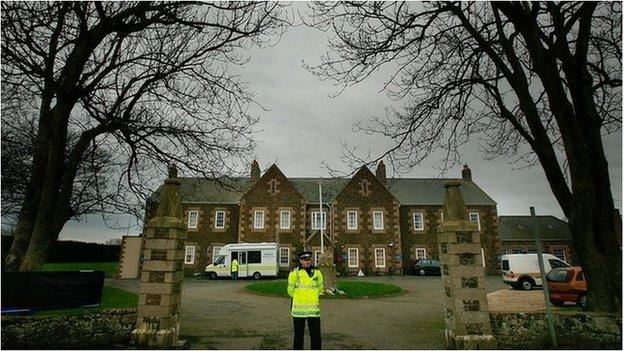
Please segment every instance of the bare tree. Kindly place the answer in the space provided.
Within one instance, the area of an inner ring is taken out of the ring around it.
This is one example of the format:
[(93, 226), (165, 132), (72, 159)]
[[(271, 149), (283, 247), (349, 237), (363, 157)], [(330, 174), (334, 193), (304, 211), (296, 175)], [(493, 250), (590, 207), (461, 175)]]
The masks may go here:
[(196, 2), (2, 2), (2, 45), (3, 127), (19, 116), (34, 116), (34, 143), (27, 161), (29, 170), (19, 208), (13, 244), (6, 258), (6, 269), (32, 270), (42, 267), (48, 250), (67, 220), (82, 213), (99, 210), (126, 209), (137, 205), (137, 197), (143, 196), (160, 181), (155, 173), (165, 163), (174, 163), (190, 173), (209, 177), (237, 168), (236, 160), (246, 159), (254, 146), (253, 133), (257, 118), (247, 112), (254, 98), (240, 78), (228, 72), (229, 65), (243, 65), (247, 60), (244, 50), (254, 45), (264, 45), (281, 36), (286, 26), (282, 5), (277, 3), (247, 2), (203, 3)]
[[(310, 71), (322, 79), (333, 79), (341, 90), (362, 81), (380, 69), (391, 72), (385, 88), (391, 97), (404, 105), (383, 116), (372, 117), (371, 123), (358, 125), (361, 131), (382, 134), (394, 141), (394, 147), (378, 157), (375, 161), (387, 156), (401, 168), (410, 169), (436, 150), (446, 150), (445, 163), (451, 165), (458, 161), (461, 147), (474, 135), (480, 135), (485, 141), (486, 157), (517, 157), (530, 164), (540, 164), (555, 196), (569, 222), (576, 250), (591, 286), (590, 307), (599, 310), (617, 310), (621, 301), (621, 250), (615, 234), (613, 218), (614, 208), (606, 159), (601, 136), (621, 129), (621, 3), (571, 2), (463, 2), (408, 3), (404, 2), (342, 2), (310, 4), (312, 19), (310, 25), (331, 32), (330, 49), (317, 66), (307, 66)], [(351, 160), (358, 156), (347, 151)]]

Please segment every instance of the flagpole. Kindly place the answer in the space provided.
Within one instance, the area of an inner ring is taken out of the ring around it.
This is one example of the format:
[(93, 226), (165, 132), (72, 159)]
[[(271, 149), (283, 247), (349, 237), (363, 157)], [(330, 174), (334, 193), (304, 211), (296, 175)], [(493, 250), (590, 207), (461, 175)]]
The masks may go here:
[(320, 181), (319, 184), (319, 223), (321, 239), (320, 244), (321, 242), (321, 252), (323, 255), (324, 251), (324, 241), (323, 234), (324, 236), (323, 229), (322, 216), (323, 212), (322, 207), (322, 187)]

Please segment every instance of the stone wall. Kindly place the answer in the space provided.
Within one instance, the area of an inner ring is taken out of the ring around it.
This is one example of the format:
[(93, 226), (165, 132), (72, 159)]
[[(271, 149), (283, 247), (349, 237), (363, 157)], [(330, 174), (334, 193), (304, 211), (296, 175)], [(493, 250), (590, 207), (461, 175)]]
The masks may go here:
[(1, 345), (2, 349), (75, 349), (124, 347), (129, 343), (130, 335), (136, 324), (137, 313), (136, 309), (118, 309), (94, 313), (87, 313), (83, 315), (45, 316), (20, 316), (2, 317), (2, 332)]
[[(290, 247), (290, 267), (280, 267), (281, 270), (287, 271), (298, 263), (296, 253), (302, 249), (306, 234), (305, 229), (308, 221), (305, 210), (306, 206), (305, 200), (302, 196), (276, 165), (272, 165), (262, 176), (243, 196), (240, 201), (240, 211), (237, 241), (242, 243), (275, 242), (276, 234), (279, 235), (279, 247)], [(290, 229), (280, 229), (280, 211), (290, 211)], [(254, 228), (254, 215), (256, 210), (264, 212), (264, 228)]]
[[(226, 204), (217, 205), (211, 204), (183, 204), (184, 208), (184, 221), (188, 222), (188, 215), (189, 211), (198, 211), (198, 226), (187, 230), (187, 238), (185, 246), (195, 246), (195, 254), (194, 263), (184, 263), (184, 271), (187, 275), (200, 272), (204, 272), (206, 266), (212, 263), (213, 259), (213, 250), (215, 246), (222, 246), (232, 243), (236, 243), (238, 239), (238, 233), (239, 209), (238, 205)], [(216, 211), (221, 211), (225, 212), (225, 217), (224, 228), (215, 228), (215, 219)]]
[[(333, 231), (338, 251), (347, 255), (349, 248), (358, 249), (358, 267), (349, 267), (348, 260), (337, 263), (338, 269), (351, 275), (357, 274), (360, 269), (367, 275), (372, 274), (376, 275), (399, 274), (402, 270), (402, 261), (395, 259), (395, 255), (401, 253), (401, 237), (399, 215), (399, 202), (393, 196), (368, 168), (362, 167), (336, 197), (333, 203)], [(353, 230), (348, 229), (347, 220), (347, 211), (355, 211), (357, 215), (357, 229)], [(383, 229), (374, 229), (373, 216), (375, 211), (383, 212)], [(383, 254), (383, 264), (376, 265), (375, 254), (376, 249)]]
[[(559, 348), (574, 349), (621, 349), (621, 316), (586, 313), (563, 312), (555, 314), (555, 328)], [(550, 335), (546, 317), (544, 313), (490, 313), (491, 326), (498, 343), (499, 349), (545, 349), (552, 348)]]
[[(438, 225), (442, 223), (442, 216), (443, 206), (439, 205), (418, 206), (406, 205), (400, 208), (401, 233), (404, 274), (410, 274), (411, 266), (413, 262), (417, 260), (416, 255), (416, 248), (422, 248), (426, 249), (426, 258), (429, 259), (439, 260), (438, 250), (437, 233), (436, 229)], [(500, 267), (499, 258), (501, 247), (498, 226), (498, 218), (495, 206), (473, 205), (466, 205), (467, 209), (469, 213), (478, 213), (480, 221), (479, 229), (481, 245), (484, 250), (485, 266), (486, 274), (492, 275), (496, 275), (500, 273)], [(423, 214), (424, 225), (423, 230), (414, 230), (413, 216), (415, 212), (419, 212)]]

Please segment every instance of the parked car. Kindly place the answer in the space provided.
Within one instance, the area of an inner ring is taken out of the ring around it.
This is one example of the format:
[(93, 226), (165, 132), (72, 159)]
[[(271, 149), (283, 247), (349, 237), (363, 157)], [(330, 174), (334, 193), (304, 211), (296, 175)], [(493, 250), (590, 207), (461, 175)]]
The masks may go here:
[(581, 267), (575, 266), (574, 267), (556, 268), (547, 274), (546, 278), (548, 282), (548, 288), (550, 295), (550, 302), (558, 306), (563, 306), (565, 302), (573, 302), (582, 307), (585, 307), (587, 303), (587, 284)]
[[(531, 290), (535, 286), (542, 286), (542, 279), (538, 262), (538, 254), (506, 254), (501, 257), (501, 268), (504, 283), (510, 285), (515, 289)], [(555, 268), (570, 267), (570, 265), (551, 254), (543, 254), (544, 270), (546, 274)]]
[(435, 260), (427, 259), (419, 259), (413, 263), (412, 268), (412, 274), (421, 275), (441, 275), (440, 265), (439, 261)]

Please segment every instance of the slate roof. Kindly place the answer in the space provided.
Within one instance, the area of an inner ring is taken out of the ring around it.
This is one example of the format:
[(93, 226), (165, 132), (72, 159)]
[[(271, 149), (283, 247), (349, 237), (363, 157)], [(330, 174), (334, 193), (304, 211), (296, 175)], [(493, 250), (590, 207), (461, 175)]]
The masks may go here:
[[(206, 203), (237, 204), (241, 198), (250, 186), (249, 178), (221, 178), (222, 187), (215, 179), (193, 178), (178, 178), (181, 183), (180, 195), (183, 203)], [(403, 205), (443, 205), (444, 201), (445, 191), (443, 184), (452, 178), (436, 179), (410, 178), (388, 178), (386, 186), (392, 195)], [(321, 182), (323, 191), (323, 202), (328, 203), (334, 200), (339, 193), (348, 183), (351, 179), (337, 178), (288, 178), (308, 203), (318, 203), (318, 183)], [(473, 182), (465, 182), (460, 186), (466, 205), (496, 205), (495, 201)], [(157, 201), (156, 194), (150, 198)], [(159, 188), (156, 193), (161, 193)]]
[[(501, 241), (519, 241), (534, 240), (532, 228), (531, 216), (499, 216), (499, 232)], [(553, 216), (536, 216), (537, 226), (541, 240), (554, 240), (571, 241), (572, 237), (567, 223)]]
[[(444, 183), (450, 180), (462, 180), (454, 178), (388, 178), (386, 186), (388, 189), (399, 201), (401, 205), (444, 205), (445, 192)], [(462, 182), (460, 188), (464, 201), (468, 205), (496, 205), (496, 202), (489, 196), (478, 186), (473, 182)]]

